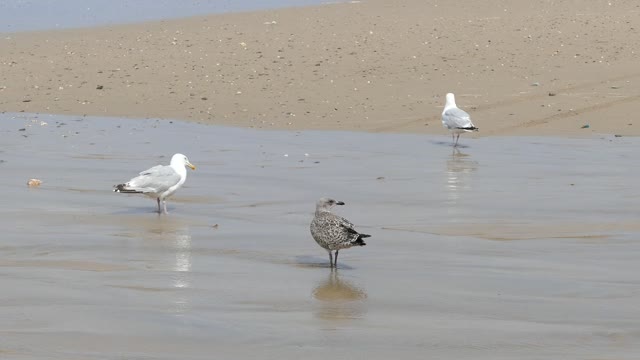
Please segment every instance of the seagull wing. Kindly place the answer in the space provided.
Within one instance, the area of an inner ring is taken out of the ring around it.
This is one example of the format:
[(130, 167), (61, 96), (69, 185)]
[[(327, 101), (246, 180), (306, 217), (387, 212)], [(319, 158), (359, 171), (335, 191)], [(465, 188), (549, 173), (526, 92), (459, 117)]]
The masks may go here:
[(180, 175), (170, 166), (158, 165), (142, 172), (136, 177), (127, 182), (126, 187), (127, 189), (139, 191), (145, 193), (162, 193), (180, 182)]
[(463, 129), (475, 127), (471, 121), (470, 115), (464, 111), (456, 107), (444, 111), (442, 115), (442, 120), (446, 127), (450, 129)]

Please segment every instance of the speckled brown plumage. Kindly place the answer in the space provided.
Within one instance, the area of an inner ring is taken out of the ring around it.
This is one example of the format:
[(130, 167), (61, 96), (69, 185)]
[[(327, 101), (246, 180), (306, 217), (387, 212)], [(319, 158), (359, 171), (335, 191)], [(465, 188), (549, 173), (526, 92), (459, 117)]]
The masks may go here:
[[(322, 198), (317, 202), (315, 215), (310, 225), (310, 230), (314, 239), (318, 244), (329, 252), (331, 267), (337, 267), (338, 250), (349, 248), (355, 246), (362, 246), (366, 245), (363, 239), (371, 236), (369, 235), (360, 233), (354, 229), (354, 225), (347, 220), (330, 212), (331, 208), (336, 205), (344, 205), (344, 203), (332, 199)], [(335, 260), (331, 252), (335, 250)]]

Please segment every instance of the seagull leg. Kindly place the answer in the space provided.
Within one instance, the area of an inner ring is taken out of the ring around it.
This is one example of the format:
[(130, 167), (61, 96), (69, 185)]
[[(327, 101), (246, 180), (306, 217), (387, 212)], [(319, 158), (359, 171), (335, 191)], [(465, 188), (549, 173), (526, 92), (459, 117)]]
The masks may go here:
[(455, 147), (455, 135), (452, 131), (451, 136), (452, 134), (452, 142), (454, 145)]
[(336, 250), (334, 258), (334, 266), (337, 270), (337, 264), (338, 254), (339, 250)]
[(334, 265), (333, 260), (333, 255), (331, 251), (332, 250), (328, 250), (329, 255), (330, 259), (330, 268), (333, 268)]
[(457, 147), (459, 138), (460, 136), (460, 134), (457, 134), (457, 135), (454, 147)]
[(162, 213), (160, 202), (160, 198), (157, 198), (158, 212), (159, 214)]
[(164, 214), (168, 214), (166, 202), (167, 201), (163, 199)]

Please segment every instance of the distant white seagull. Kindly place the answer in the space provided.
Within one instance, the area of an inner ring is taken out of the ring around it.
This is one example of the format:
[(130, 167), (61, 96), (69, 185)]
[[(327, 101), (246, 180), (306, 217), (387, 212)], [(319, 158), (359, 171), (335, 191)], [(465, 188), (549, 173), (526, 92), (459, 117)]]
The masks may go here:
[(446, 103), (442, 115), (442, 125), (452, 133), (452, 141), (454, 140), (454, 136), (457, 135), (455, 139), (454, 146), (457, 146), (458, 140), (461, 133), (480, 130), (471, 122), (470, 115), (456, 106), (454, 93), (446, 93)]
[[(156, 198), (158, 206), (158, 213), (167, 213), (166, 203), (166, 199), (182, 186), (186, 180), (187, 174), (185, 165), (195, 170), (195, 166), (191, 164), (186, 156), (180, 153), (173, 155), (169, 166), (162, 165), (158, 165), (139, 173), (139, 176), (133, 178), (126, 183), (115, 185), (114, 192), (127, 193), (141, 193), (150, 197)], [(163, 209), (159, 206), (162, 200)]]
[[(340, 249), (344, 249), (356, 246), (365, 246), (364, 238), (370, 237), (370, 235), (360, 233), (355, 230), (353, 224), (347, 220), (330, 212), (331, 208), (337, 205), (343, 205), (346, 203), (327, 198), (322, 198), (317, 201), (315, 215), (310, 225), (310, 230), (314, 239), (320, 246), (328, 251), (330, 258), (330, 267), (337, 267), (338, 253)], [(335, 261), (332, 253), (335, 249)]]

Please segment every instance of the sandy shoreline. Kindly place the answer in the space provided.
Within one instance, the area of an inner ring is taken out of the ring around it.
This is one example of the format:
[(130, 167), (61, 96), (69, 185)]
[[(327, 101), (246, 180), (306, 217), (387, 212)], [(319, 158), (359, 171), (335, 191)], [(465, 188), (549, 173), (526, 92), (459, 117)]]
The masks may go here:
[(323, 129), (446, 134), (439, 121), (446, 91), (456, 92), (459, 106), (471, 113), (481, 132), (476, 135), (548, 135), (577, 136), (593, 133), (640, 135), (640, 122), (635, 118), (640, 108), (640, 71), (637, 66), (639, 6), (633, 0), (608, 2), (589, 0), (576, 3), (564, 0), (542, 5), (520, 0), (507, 5), (486, 5), (466, 0), (454, 4), (433, 0), (405, 0), (392, 2), (373, 0), (364, 2), (219, 15), (100, 28), (5, 34), (0, 38), (0, 107), (1, 111), (150, 118), (172, 118), (203, 123), (262, 128), (293, 129)]

